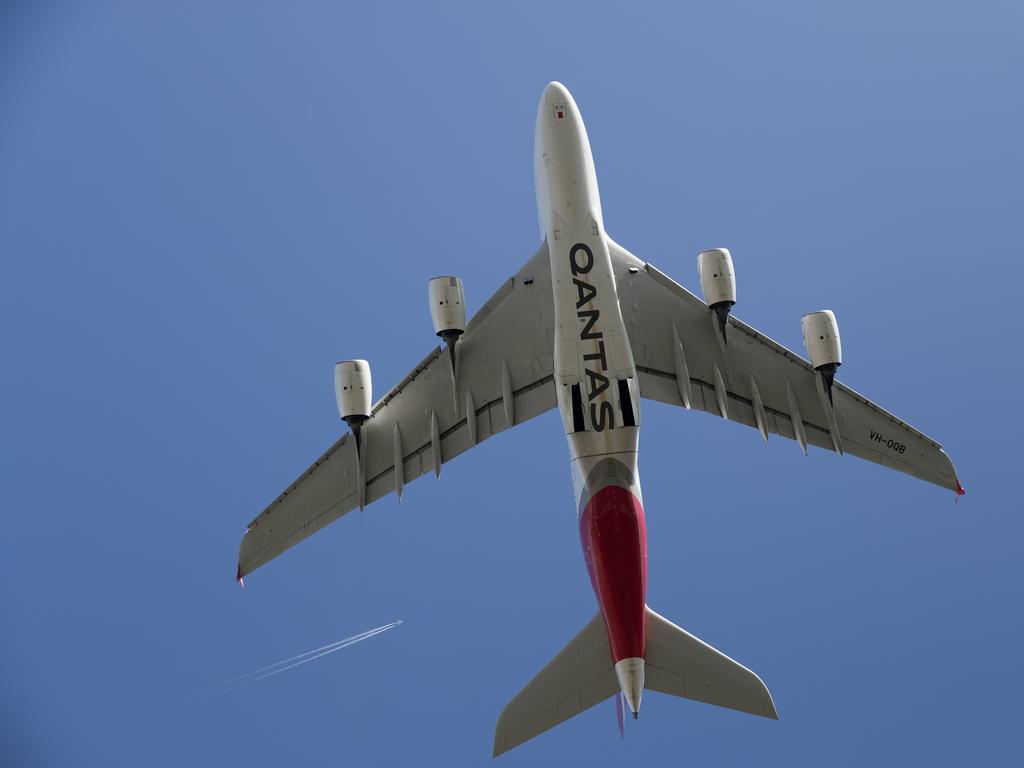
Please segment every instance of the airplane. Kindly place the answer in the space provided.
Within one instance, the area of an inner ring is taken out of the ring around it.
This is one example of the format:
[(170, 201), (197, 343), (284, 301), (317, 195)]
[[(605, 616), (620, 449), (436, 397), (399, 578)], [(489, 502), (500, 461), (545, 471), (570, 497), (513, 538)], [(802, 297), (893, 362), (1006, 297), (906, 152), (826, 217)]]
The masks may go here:
[(534, 166), (541, 241), (538, 251), (466, 322), (463, 283), (457, 276), (441, 276), (428, 281), (429, 308), (440, 344), (372, 406), (372, 370), (364, 359), (336, 363), (334, 382), (339, 415), (351, 429), (248, 525), (239, 549), (238, 580), (343, 515), (393, 492), (401, 499), (406, 484), (431, 471), (439, 478), (443, 464), (499, 433), (556, 408), (568, 441), (583, 556), (598, 607), (594, 616), (501, 711), (493, 738), (495, 757), (615, 695), (621, 727), (624, 703), (636, 719), (645, 689), (778, 719), (769, 689), (755, 673), (656, 613), (646, 604), (646, 528), (637, 462), (641, 397), (702, 411), (755, 428), (766, 443), (772, 434), (794, 440), (806, 455), (809, 446), (860, 457), (953, 491), (957, 500), (964, 492), (951, 461), (939, 444), (835, 379), (842, 360), (838, 322), (830, 310), (812, 312), (801, 319), (809, 362), (735, 317), (736, 279), (730, 251), (714, 247), (697, 255), (703, 300), (615, 242), (605, 230), (591, 147), (579, 109), (565, 85), (552, 81), (543, 91), (536, 114)]

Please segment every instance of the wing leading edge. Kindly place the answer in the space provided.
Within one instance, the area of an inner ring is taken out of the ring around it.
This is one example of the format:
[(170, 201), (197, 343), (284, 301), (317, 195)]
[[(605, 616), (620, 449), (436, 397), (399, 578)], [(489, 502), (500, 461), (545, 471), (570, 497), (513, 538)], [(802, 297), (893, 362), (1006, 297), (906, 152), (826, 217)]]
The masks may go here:
[(442, 464), (509, 427), (524, 422), (556, 406), (552, 376), (553, 304), (547, 246), (543, 245), (515, 276), (511, 277), (470, 320), (456, 348), (455, 376), (446, 350), (438, 347), (374, 405), (371, 417), (362, 428), (362, 466), (358, 460), (352, 433), (345, 434), (248, 525), (239, 548), (238, 579), (249, 573), (353, 509), (364, 506), (394, 491), (402, 492), (404, 485), (431, 471), (439, 476)]

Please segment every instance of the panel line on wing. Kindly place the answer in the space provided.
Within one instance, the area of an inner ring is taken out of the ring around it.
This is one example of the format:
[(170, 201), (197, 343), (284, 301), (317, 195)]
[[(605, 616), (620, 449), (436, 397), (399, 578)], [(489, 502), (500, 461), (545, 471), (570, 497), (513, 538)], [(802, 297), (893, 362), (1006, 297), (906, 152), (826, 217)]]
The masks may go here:
[[(730, 327), (771, 350), (810, 373), (815, 373), (811, 364), (782, 345), (731, 314), (727, 320)], [(942, 449), (942, 445), (905, 421), (846, 385), (836, 381), (834, 386), (855, 400), (860, 404), (909, 430), (914, 436), (936, 449)], [(645, 263), (644, 268), (647, 273), (657, 283), (673, 294), (688, 302), (706, 306), (705, 302), (649, 263)], [(665, 375), (661, 372), (649, 371), (658, 375)]]
[(436, 347), (408, 374), (378, 400), (371, 410), (371, 416), (374, 415), (396, 397), (423, 372), (427, 370), (430, 365), (442, 352), (442, 347)]
[[(516, 390), (512, 394), (513, 398), (519, 397), (545, 385), (553, 382), (553, 375), (547, 375)], [(467, 418), (463, 417), (451, 426), (439, 432), (441, 442), (452, 436), (460, 429), (467, 426)], [(407, 462), (430, 450), (432, 446), (431, 440), (429, 438), (403, 457), (403, 462)], [(492, 407), (503, 403), (503, 398), (499, 396), (476, 408), (474, 413), (478, 416), (486, 412)], [(368, 486), (386, 478), (394, 469), (394, 463), (387, 467), (366, 481)]]
[[(636, 367), (638, 372), (674, 381), (676, 377), (675, 373), (670, 373), (638, 364)], [(766, 414), (770, 414), (776, 418), (776, 426), (780, 416), (792, 425), (792, 419), (790, 414), (762, 403), (762, 408)], [(727, 397), (753, 409), (754, 405), (753, 400), (731, 391), (726, 391)], [(715, 393), (715, 387), (713, 383), (705, 381), (697, 377), (691, 377), (690, 382)], [(827, 429), (805, 419), (801, 419), (805, 428), (809, 427), (818, 431), (827, 438), (829, 434)], [(789, 437), (776, 429), (774, 433)], [(714, 415), (722, 415), (717, 413)]]

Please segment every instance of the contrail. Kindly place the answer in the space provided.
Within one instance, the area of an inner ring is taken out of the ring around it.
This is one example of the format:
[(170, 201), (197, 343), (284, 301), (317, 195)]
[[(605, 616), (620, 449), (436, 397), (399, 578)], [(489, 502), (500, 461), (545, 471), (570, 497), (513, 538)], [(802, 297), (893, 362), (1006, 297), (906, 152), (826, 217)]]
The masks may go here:
[(360, 642), (387, 631), (403, 623), (400, 619), (390, 623), (326, 645), (321, 647), (257, 669), (222, 682), (211, 685), (204, 691), (204, 695), (211, 695), (215, 693), (222, 693), (288, 670)]
[(380, 634), (397, 625), (398, 624), (392, 624), (367, 632), (348, 640), (342, 642), (330, 648), (303, 659), (256, 676), (246, 682), (253, 682), (294, 668), (308, 662), (330, 654), (374, 636)]
[(360, 641), (376, 633), (393, 627), (402, 622), (398, 621), (385, 626), (374, 629), (337, 641), (333, 642), (321, 647), (260, 668), (243, 674), (222, 682), (211, 685), (207, 690), (227, 687), (251, 677), (255, 677), (279, 667), (285, 666), (322, 652), (347, 644)]

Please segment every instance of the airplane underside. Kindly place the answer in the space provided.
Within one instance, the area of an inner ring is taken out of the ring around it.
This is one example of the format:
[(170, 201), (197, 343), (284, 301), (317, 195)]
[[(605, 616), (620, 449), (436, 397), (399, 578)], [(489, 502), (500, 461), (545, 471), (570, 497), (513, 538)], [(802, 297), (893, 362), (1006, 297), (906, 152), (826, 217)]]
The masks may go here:
[[(637, 464), (640, 417), (636, 392), (637, 367), (626, 340), (628, 336), (621, 313), (609, 242), (604, 232), (598, 188), (588, 137), (575, 103), (565, 87), (552, 82), (543, 93), (537, 116), (535, 169), (539, 213), (550, 256), (555, 316), (556, 389), (570, 450), (584, 560), (599, 609), (594, 621), (604, 632), (588, 626), (567, 646), (568, 658), (557, 657), (503, 710), (495, 735), (495, 756), (573, 714), (573, 691), (583, 682), (571, 676), (583, 653), (600, 673), (590, 692), (598, 699), (620, 693), (634, 718), (638, 716), (644, 688), (669, 675), (683, 681), (695, 675), (697, 666), (688, 656), (708, 656), (701, 661), (743, 675), (751, 699), (742, 703), (751, 712), (776, 717), (770, 695), (758, 677), (708, 646), (694, 654), (692, 637), (657, 616), (646, 605), (647, 553), (645, 520)], [(666, 649), (648, 677), (648, 628), (653, 628)], [(660, 691), (673, 692), (663, 679)]]
[(569, 447), (581, 547), (598, 608), (591, 621), (504, 707), (495, 728), (494, 755), (501, 754), (608, 698), (619, 695), (636, 717), (645, 689), (777, 719), (770, 693), (757, 675), (653, 611), (647, 604), (646, 521), (637, 465), (641, 397), (750, 426), (767, 443), (771, 435), (793, 441), (805, 455), (810, 447), (867, 460), (963, 495), (955, 470), (942, 446), (836, 379), (843, 355), (837, 319), (829, 309), (805, 314), (800, 322), (809, 362), (731, 314), (737, 295), (732, 255), (723, 247), (700, 252), (697, 261), (703, 299), (617, 244), (606, 232), (590, 144), (578, 107), (566, 88), (555, 81), (546, 86), (537, 109), (534, 163), (541, 246), (467, 321), (461, 278), (441, 275), (428, 281), (429, 308), (439, 345), (374, 404), (369, 362), (349, 359), (335, 364), (335, 390), (340, 417), (351, 428), (248, 525), (239, 547), (238, 580), (342, 516), (394, 493), (400, 501), (408, 484), (425, 475), (440, 476), (444, 464), (486, 440), (550, 410), (558, 410)]
[(634, 717), (638, 715), (644, 682), (646, 582), (646, 533), (643, 506), (627, 488), (609, 485), (596, 492), (587, 503), (580, 516), (580, 536), (589, 577), (604, 619), (622, 693)]

